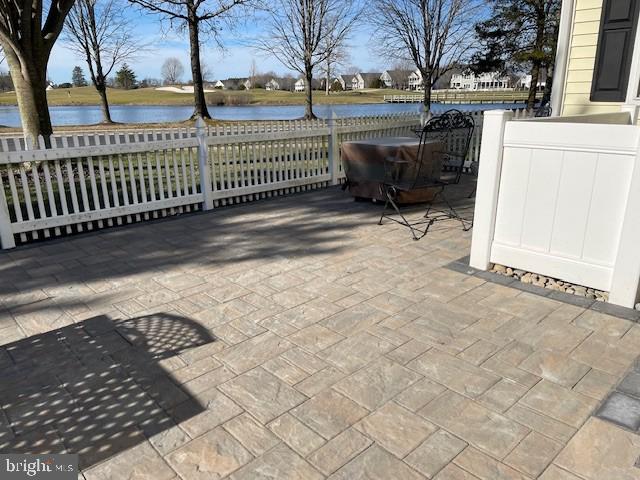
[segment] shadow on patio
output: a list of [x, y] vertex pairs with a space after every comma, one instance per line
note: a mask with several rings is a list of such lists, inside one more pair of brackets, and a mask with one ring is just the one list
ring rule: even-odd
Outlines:
[[[141, 223], [126, 227], [83, 234], [56, 241], [35, 244], [0, 254], [0, 288], [5, 294], [0, 300], [0, 330], [12, 322], [3, 323], [3, 305], [8, 317], [22, 318], [27, 325], [23, 329], [27, 335], [62, 326], [69, 322], [62, 318], [58, 323], [41, 324], [39, 317], [53, 318], [96, 310], [100, 313], [110, 312], [101, 305], [112, 305], [147, 293], [144, 285], [167, 272], [190, 271], [199, 275], [212, 277], [223, 270], [250, 271], [270, 261], [286, 259], [291, 262], [308, 263], [342, 253], [362, 240], [359, 233], [374, 236], [400, 228], [388, 225], [383, 228], [376, 225], [383, 205], [356, 201], [337, 189], [325, 189], [275, 199], [222, 208], [204, 214], [188, 215], [165, 221]], [[473, 186], [467, 183], [454, 191], [457, 206], [471, 218], [473, 202], [465, 197]], [[435, 227], [430, 236], [417, 246], [422, 249], [440, 238]], [[425, 207], [419, 205], [412, 214], [419, 216]], [[447, 222], [446, 230], [458, 227]], [[407, 230], [406, 243], [412, 243]]]
[[0, 418], [0, 452], [55, 453], [79, 453], [80, 468], [85, 469], [104, 459], [143, 442], [149, 437], [162, 434], [208, 408], [178, 384], [167, 369], [185, 364], [178, 357], [185, 351], [214, 344], [217, 340], [202, 325], [183, 317], [170, 314], [158, 314], [116, 321], [102, 316], [5, 345], [0, 358], [0, 398], [4, 418]]

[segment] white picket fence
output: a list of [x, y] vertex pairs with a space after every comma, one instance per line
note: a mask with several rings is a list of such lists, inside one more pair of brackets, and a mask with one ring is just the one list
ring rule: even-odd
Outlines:
[[[195, 138], [197, 133], [194, 127], [143, 129], [130, 128], [110, 131], [110, 130], [101, 129], [94, 132], [60, 131], [49, 138], [53, 148], [61, 148], [91, 146], [176, 139]], [[247, 122], [236, 122], [207, 127], [207, 135], [211, 136], [277, 132], [305, 130], [326, 127], [327, 121], [320, 119], [315, 120], [294, 120]], [[23, 137], [10, 134], [0, 134], [0, 152], [13, 152], [37, 148], [32, 145], [28, 145]], [[353, 124], [359, 122], [361, 118], [343, 119]], [[40, 139], [38, 148], [45, 148], [44, 139]], [[395, 115], [390, 118], [405, 116], [403, 115]]]
[[[192, 211], [255, 200], [340, 183], [344, 177], [340, 159], [340, 144], [345, 141], [388, 136], [410, 136], [421, 121], [415, 113], [386, 116], [306, 121], [266, 122], [207, 127], [202, 123], [196, 128], [85, 133], [59, 133], [52, 138], [52, 147], [45, 150], [43, 141], [37, 148], [26, 149], [22, 139], [6, 137], [0, 138], [0, 242], [3, 249], [32, 240], [97, 229]], [[468, 166], [479, 160], [482, 126], [482, 112], [473, 112], [477, 125], [468, 158]]]
[[170, 131], [97, 133], [93, 135], [59, 135], [54, 138], [53, 148], [25, 150], [18, 142], [10, 146], [7, 138], [0, 140], [4, 150], [0, 154], [0, 239], [3, 249], [35, 239], [91, 230], [199, 209], [205, 209], [339, 183], [344, 176], [340, 166], [339, 143], [345, 139], [387, 135], [409, 135], [420, 123], [416, 115], [396, 115], [384, 118], [329, 121], [323, 125], [306, 123], [281, 125], [276, 128], [235, 126], [230, 129], [207, 129], [202, 123], [199, 128]]

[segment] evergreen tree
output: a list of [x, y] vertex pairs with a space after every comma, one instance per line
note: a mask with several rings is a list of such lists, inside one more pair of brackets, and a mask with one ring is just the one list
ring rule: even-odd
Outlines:
[[545, 98], [550, 96], [560, 17], [561, 0], [491, 0], [492, 12], [491, 17], [475, 26], [482, 48], [474, 57], [473, 64], [475, 71], [508, 70], [519, 70], [528, 69], [532, 77], [528, 100], [528, 108], [534, 108], [537, 88], [543, 70], [547, 71]]
[[87, 86], [87, 82], [85, 78], [84, 73], [81, 67], [79, 66], [75, 66], [72, 73], [72, 85], [75, 87], [82, 87]]
[[132, 89], [137, 87], [137, 81], [136, 76], [132, 69], [128, 65], [127, 63], [124, 63], [120, 69], [116, 72], [116, 76], [115, 83], [118, 88], [127, 89]]

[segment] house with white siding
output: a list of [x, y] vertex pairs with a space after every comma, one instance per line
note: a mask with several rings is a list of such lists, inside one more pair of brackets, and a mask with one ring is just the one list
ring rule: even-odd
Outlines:
[[351, 90], [353, 86], [353, 83], [354, 75], [340, 75], [335, 78], [333, 83], [339, 83], [342, 90], [344, 91]]
[[281, 90], [286, 91], [290, 91], [294, 90], [295, 80], [291, 77], [285, 77], [275, 78], [275, 77], [268, 81], [265, 85], [265, 90], [270, 91], [276, 91]]
[[[306, 81], [305, 79], [301, 77], [295, 82], [294, 87], [294, 91], [297, 92], [303, 92], [305, 91]], [[315, 90], [320, 89], [321, 85], [319, 81], [315, 79], [312, 79], [311, 89]]]
[[409, 90], [416, 91], [420, 91], [424, 90], [424, 84], [422, 75], [419, 69], [414, 70], [409, 76], [408, 81]]
[[265, 90], [268, 91], [273, 91], [280, 90], [280, 85], [277, 79], [273, 78], [272, 77], [265, 85]]
[[[529, 90], [531, 86], [532, 80], [532, 74], [528, 74], [520, 77], [517, 83], [516, 88], [524, 90]], [[537, 83], [537, 90], [540, 91], [544, 90], [546, 86], [546, 73], [541, 73], [539, 79]]]
[[384, 88], [390, 88], [402, 90], [406, 90], [409, 89], [409, 78], [412, 73], [411, 70], [396, 69], [392, 70], [387, 70], [382, 73], [380, 79]]
[[356, 74], [352, 80], [352, 90], [361, 90], [367, 88], [379, 88], [381, 83], [381, 72], [363, 72]]
[[498, 72], [490, 72], [478, 74], [477, 75], [471, 72], [464, 72], [464, 73], [452, 75], [450, 82], [450, 88], [458, 90], [473, 91], [502, 90], [507, 89], [511, 87], [511, 80], [508, 76], [502, 75]]

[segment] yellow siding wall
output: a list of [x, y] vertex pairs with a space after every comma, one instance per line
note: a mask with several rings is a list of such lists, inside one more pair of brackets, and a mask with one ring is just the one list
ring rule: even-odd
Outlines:
[[621, 103], [590, 102], [590, 96], [592, 79], [595, 62], [597, 44], [603, 0], [576, 0], [575, 14], [564, 97], [562, 115], [569, 115], [603, 113], [619, 111]]

